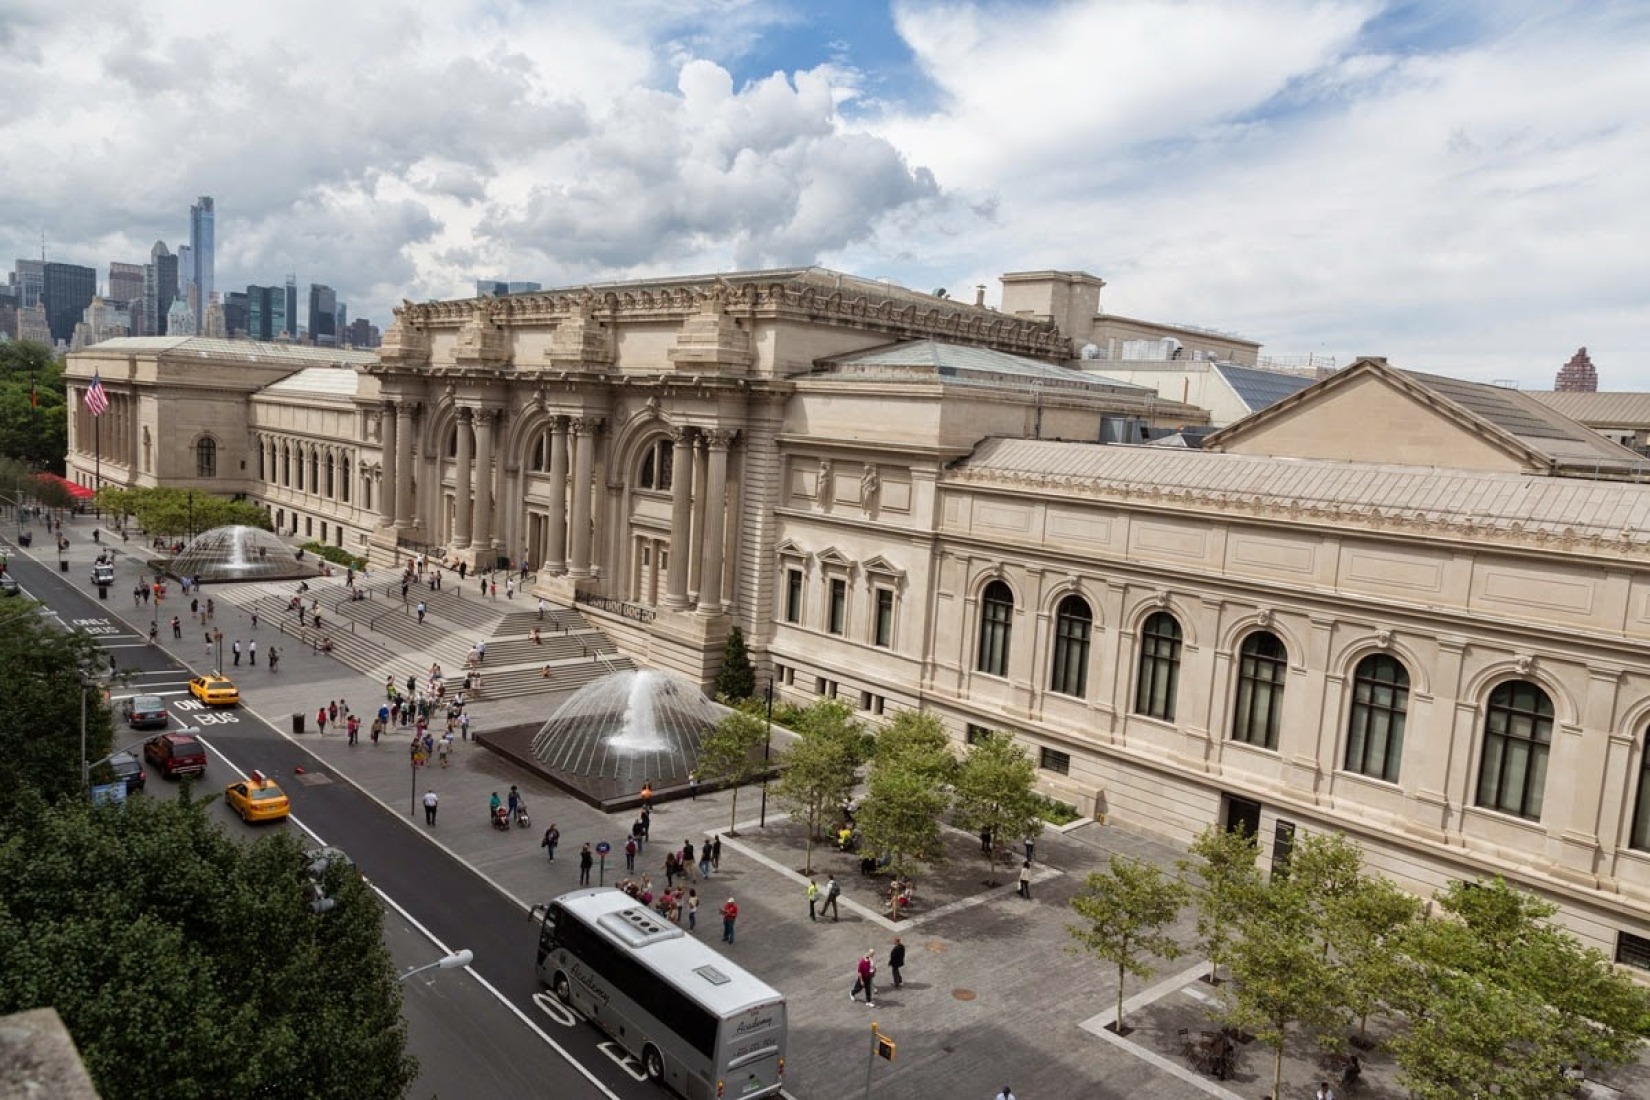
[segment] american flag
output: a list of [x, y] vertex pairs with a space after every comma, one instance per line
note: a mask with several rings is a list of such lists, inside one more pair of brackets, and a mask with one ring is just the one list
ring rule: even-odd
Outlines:
[[84, 408], [95, 417], [101, 416], [109, 407], [110, 401], [101, 382], [100, 373], [94, 372], [94, 376], [90, 385], [85, 391], [82, 399]]

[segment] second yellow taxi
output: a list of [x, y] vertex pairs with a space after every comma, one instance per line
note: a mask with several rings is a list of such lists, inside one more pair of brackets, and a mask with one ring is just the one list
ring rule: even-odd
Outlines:
[[192, 696], [208, 706], [233, 706], [241, 702], [238, 689], [234, 682], [218, 674], [210, 674], [191, 679], [188, 686]]
[[247, 822], [257, 822], [283, 819], [289, 815], [289, 799], [275, 782], [257, 771], [253, 771], [248, 777], [230, 784], [224, 789], [227, 806]]

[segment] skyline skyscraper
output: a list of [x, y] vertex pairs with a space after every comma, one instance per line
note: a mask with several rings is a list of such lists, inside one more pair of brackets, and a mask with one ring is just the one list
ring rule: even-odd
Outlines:
[[146, 334], [161, 335], [166, 334], [166, 324], [171, 305], [178, 295], [178, 257], [171, 253], [164, 241], [157, 240], [151, 250], [149, 263], [145, 269], [145, 305], [144, 328]]
[[52, 339], [66, 342], [72, 337], [76, 324], [82, 320], [85, 311], [96, 295], [98, 279], [96, 268], [47, 261], [43, 266], [44, 281], [42, 295]]
[[190, 208], [190, 262], [189, 279], [194, 288], [192, 304], [197, 321], [197, 332], [204, 332], [205, 313], [214, 292], [215, 238], [215, 220], [214, 201], [211, 196], [200, 196], [197, 203]]
[[286, 332], [295, 341], [299, 336], [299, 309], [296, 279], [295, 274], [289, 274], [285, 283], [285, 314]]
[[338, 305], [335, 291], [331, 287], [321, 284], [312, 284], [310, 288], [308, 318], [310, 342], [318, 346], [337, 346], [337, 313]]
[[142, 296], [145, 285], [145, 265], [113, 261], [109, 265], [108, 279], [105, 297], [108, 302], [125, 306]]

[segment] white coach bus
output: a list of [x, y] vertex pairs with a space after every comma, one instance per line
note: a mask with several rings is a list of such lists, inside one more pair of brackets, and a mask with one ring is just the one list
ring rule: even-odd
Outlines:
[[636, 1057], [648, 1077], [691, 1100], [768, 1097], [780, 1093], [786, 1048], [786, 1006], [781, 993], [618, 889], [600, 888], [571, 892], [531, 911], [540, 928], [537, 962], [537, 979]]

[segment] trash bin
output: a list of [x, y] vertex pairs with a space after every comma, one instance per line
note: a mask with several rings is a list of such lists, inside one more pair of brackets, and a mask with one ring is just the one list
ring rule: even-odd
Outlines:
[[303, 734], [305, 731], [305, 715], [302, 713], [295, 713], [291, 715], [292, 731], [295, 734]]
[[60, 571], [65, 573], [69, 572], [70, 564], [66, 559], [60, 559], [59, 565]]
[[100, 600], [106, 601], [108, 597], [108, 585], [99, 585], [98, 588]]

